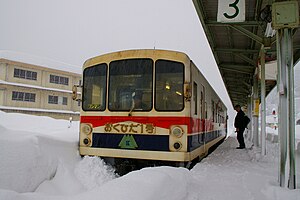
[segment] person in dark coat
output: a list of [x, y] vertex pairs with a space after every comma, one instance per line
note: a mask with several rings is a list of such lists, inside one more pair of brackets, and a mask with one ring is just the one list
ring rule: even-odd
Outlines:
[[244, 138], [243, 134], [245, 129], [244, 120], [245, 113], [241, 110], [241, 106], [239, 105], [237, 105], [233, 108], [236, 110], [237, 114], [235, 118], [234, 125], [236, 129], [237, 134], [237, 138], [239, 145], [240, 146], [236, 148], [238, 149], [244, 149], [245, 147]]

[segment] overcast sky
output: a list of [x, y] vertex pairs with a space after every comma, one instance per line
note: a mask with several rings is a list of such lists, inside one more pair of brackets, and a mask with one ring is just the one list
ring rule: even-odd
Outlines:
[[34, 55], [49, 58], [71, 64], [81, 66], [86, 59], [102, 54], [115, 51], [140, 48], [147, 49], [167, 49], [181, 51], [187, 53], [200, 69], [200, 70], [211, 83], [227, 107], [232, 107], [221, 77], [216, 65], [204, 33], [193, 4], [191, 0], [70, 0], [0, 0], [0, 50], [10, 50]]

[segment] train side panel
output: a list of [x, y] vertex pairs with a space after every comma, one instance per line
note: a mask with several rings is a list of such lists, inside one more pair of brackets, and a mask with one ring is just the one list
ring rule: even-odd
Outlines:
[[191, 108], [190, 112], [192, 128], [191, 134], [189, 136], [188, 141], [192, 156], [190, 157], [195, 157], [203, 154], [207, 154], [209, 149], [210, 148], [221, 140], [225, 138], [227, 134], [226, 125], [226, 120], [227, 112], [226, 107], [205, 78], [194, 63], [191, 61], [191, 83], [192, 89]]

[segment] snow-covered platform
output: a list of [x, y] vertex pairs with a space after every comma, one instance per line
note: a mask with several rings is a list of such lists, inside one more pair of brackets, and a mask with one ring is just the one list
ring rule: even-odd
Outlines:
[[[261, 156], [259, 148], [245, 149], [235, 149], [238, 145], [234, 135], [227, 138], [214, 152], [197, 164], [190, 170], [183, 168], [168, 167], [164, 166], [160, 167], [145, 168], [120, 177], [114, 173], [112, 168], [106, 165], [100, 158], [94, 157], [81, 158], [78, 154], [77, 148], [78, 138], [78, 122], [74, 122], [71, 126], [67, 120], [54, 120], [49, 118], [0, 112], [0, 158], [0, 199], [11, 200], [45, 200], [70, 199], [74, 200], [98, 198], [109, 200], [116, 199], [128, 200], [155, 199], [186, 200], [208, 199], [219, 200], [261, 199], [266, 200], [280, 200], [284, 199], [295, 200], [300, 200], [300, 189], [292, 190], [279, 187], [278, 180], [278, 143], [267, 142], [267, 156]], [[299, 162], [300, 156], [297, 152], [298, 166], [297, 174], [299, 178]], [[252, 143], [246, 142], [248, 148]], [[14, 124], [18, 122], [18, 127]]]

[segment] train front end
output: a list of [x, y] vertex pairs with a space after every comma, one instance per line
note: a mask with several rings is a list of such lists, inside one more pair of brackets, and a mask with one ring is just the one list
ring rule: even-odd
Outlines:
[[85, 63], [83, 72], [82, 101], [80, 132], [80, 145], [79, 150], [81, 155], [92, 155], [109, 158], [124, 158], [169, 161], [185, 162], [192, 160], [188, 151], [188, 137], [190, 122], [189, 97], [190, 99], [189, 68], [190, 61], [186, 55], [182, 53], [159, 50], [132, 50], [108, 54], [90, 59]]

